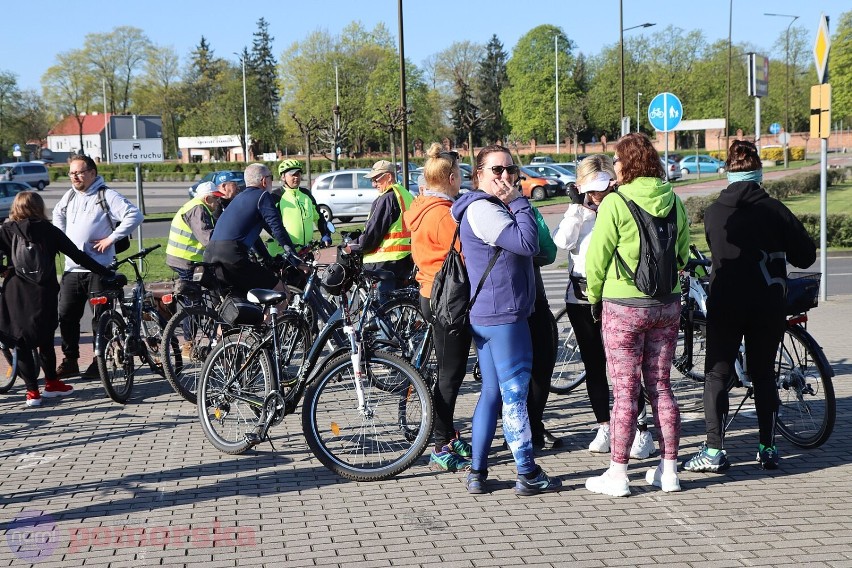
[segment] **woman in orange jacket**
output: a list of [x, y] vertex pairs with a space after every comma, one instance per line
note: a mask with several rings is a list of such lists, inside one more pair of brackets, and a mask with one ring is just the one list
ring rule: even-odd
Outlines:
[[[403, 215], [403, 220], [411, 232], [413, 261], [418, 268], [416, 278], [420, 286], [421, 309], [427, 319], [431, 321], [430, 297], [435, 274], [440, 270], [452, 242], [457, 225], [449, 210], [461, 188], [461, 175], [456, 152], [444, 151], [439, 143], [433, 143], [426, 154], [430, 157], [423, 168], [426, 186]], [[433, 321], [433, 333], [438, 363], [438, 378], [434, 391], [435, 418], [433, 431], [435, 443], [430, 460], [431, 468], [447, 471], [457, 471], [469, 465], [471, 453], [470, 445], [461, 440], [453, 424], [454, 409], [461, 384], [465, 376], [471, 341], [469, 328], [453, 336]]]

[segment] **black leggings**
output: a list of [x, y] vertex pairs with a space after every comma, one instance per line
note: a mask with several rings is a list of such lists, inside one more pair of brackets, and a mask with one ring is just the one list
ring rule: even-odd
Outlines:
[[534, 313], [528, 318], [533, 349], [531, 377], [527, 400], [527, 405], [532, 437], [534, 441], [542, 441], [545, 430], [543, 422], [543, 416], [548, 398], [551, 381], [556, 359], [556, 344], [554, 337], [556, 322], [546, 299], [543, 295], [539, 295], [536, 300]]
[[[444, 328], [433, 322], [433, 336], [438, 364], [438, 379], [434, 388], [434, 407], [435, 415], [434, 420], [433, 435], [436, 447], [443, 446], [455, 436], [455, 431], [453, 420], [456, 402], [461, 384], [466, 374], [471, 342], [471, 334], [468, 327], [457, 335], [453, 336], [448, 334]], [[427, 321], [432, 321], [432, 314], [429, 303], [431, 299], [420, 296], [420, 308]]]
[[38, 391], [39, 389], [37, 380], [40, 372], [39, 367], [44, 370], [46, 380], [56, 378], [56, 359], [54, 346], [52, 337], [51, 339], [38, 347], [38, 359], [34, 358], [33, 348], [28, 342], [24, 341], [19, 342], [18, 347], [18, 373], [21, 377], [28, 391]]
[[779, 401], [775, 381], [774, 361], [786, 326], [783, 315], [775, 316], [759, 316], [730, 313], [720, 313], [718, 318], [708, 317], [707, 332], [704, 403], [708, 447], [718, 449], [724, 449], [724, 434], [723, 429], [729, 410], [729, 400], [726, 385], [732, 373], [741, 342], [745, 337], [747, 370], [753, 385], [755, 406], [759, 429], [759, 443], [773, 447], [775, 435], [775, 422]]

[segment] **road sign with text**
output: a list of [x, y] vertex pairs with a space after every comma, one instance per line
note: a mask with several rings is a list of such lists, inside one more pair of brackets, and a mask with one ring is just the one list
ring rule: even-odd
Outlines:
[[659, 94], [653, 98], [648, 108], [648, 118], [651, 125], [658, 131], [667, 132], [673, 130], [681, 121], [683, 112], [683, 108], [680, 100], [672, 93], [665, 92]]
[[110, 141], [110, 161], [113, 163], [139, 163], [160, 162], [164, 162], [163, 141], [161, 138], [146, 138], [142, 139], [114, 139]]

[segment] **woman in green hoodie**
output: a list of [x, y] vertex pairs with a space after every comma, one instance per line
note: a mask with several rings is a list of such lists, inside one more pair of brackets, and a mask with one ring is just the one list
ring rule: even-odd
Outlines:
[[680, 286], [674, 266], [661, 290], [651, 296], [640, 291], [633, 278], [639, 266], [640, 230], [628, 205], [629, 200], [650, 215], [665, 218], [675, 208], [670, 238], [674, 239], [674, 264], [681, 269], [688, 256], [689, 237], [687, 218], [683, 203], [672, 191], [656, 150], [644, 134], [635, 133], [624, 136], [616, 143], [614, 163], [621, 198], [610, 197], [601, 202], [586, 259], [587, 295], [595, 314], [601, 316], [604, 345], [614, 400], [610, 421], [611, 443], [611, 461], [609, 469], [601, 475], [587, 479], [586, 488], [593, 492], [616, 496], [630, 495], [627, 473], [627, 466], [637, 418], [638, 398], [642, 379], [651, 400], [655, 425], [658, 430], [661, 464], [647, 472], [645, 481], [666, 491], [678, 491], [677, 463], [680, 423], [680, 415], [669, 377], [677, 337], [680, 309]]

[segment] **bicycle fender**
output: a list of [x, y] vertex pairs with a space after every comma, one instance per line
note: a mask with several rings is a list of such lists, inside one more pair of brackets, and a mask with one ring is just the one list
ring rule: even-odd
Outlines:
[[326, 357], [317, 365], [316, 365], [309, 375], [307, 382], [309, 386], [325, 368], [327, 362], [331, 361], [342, 355], [350, 352], [350, 348], [347, 346], [345, 347], [340, 347], [336, 349]]
[[829, 362], [822, 348], [813, 337], [803, 326], [797, 324], [797, 325], [792, 328], [797, 330], [802, 340], [808, 344], [808, 345], [816, 355], [820, 362], [830, 373], [829, 377], [834, 377], [835, 373], [833, 367]]

